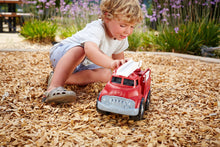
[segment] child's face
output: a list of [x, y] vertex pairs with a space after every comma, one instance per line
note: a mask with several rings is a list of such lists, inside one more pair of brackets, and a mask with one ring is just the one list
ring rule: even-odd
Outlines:
[[109, 36], [110, 37], [118, 40], [122, 40], [129, 36], [131, 33], [132, 35], [133, 30], [135, 26], [135, 24], [128, 23], [124, 21], [117, 19], [110, 19], [112, 20], [105, 19], [105, 24], [107, 28], [107, 33]]

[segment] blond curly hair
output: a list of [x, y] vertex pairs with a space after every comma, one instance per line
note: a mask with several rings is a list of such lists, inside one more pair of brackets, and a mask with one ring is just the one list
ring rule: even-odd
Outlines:
[[143, 14], [141, 9], [140, 4], [138, 0], [102, 0], [100, 5], [101, 13], [102, 11], [101, 17], [102, 19], [106, 18], [111, 19], [116, 18], [120, 20], [122, 20], [129, 23], [140, 23], [143, 19]]

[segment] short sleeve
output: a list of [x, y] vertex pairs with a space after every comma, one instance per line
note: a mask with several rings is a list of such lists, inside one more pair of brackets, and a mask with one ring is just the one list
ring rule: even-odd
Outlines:
[[95, 21], [97, 22], [94, 22], [90, 24], [89, 24], [81, 31], [77, 34], [78, 36], [79, 39], [80, 37], [80, 42], [82, 43], [90, 41], [95, 43], [99, 46], [100, 45], [100, 41], [101, 41], [105, 33], [105, 31], [103, 27], [102, 28], [102, 23], [99, 21]]

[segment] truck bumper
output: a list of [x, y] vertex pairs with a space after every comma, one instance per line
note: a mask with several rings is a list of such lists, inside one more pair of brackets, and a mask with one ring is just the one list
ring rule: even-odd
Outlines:
[[[97, 107], [98, 109], [103, 111], [115, 113], [120, 114], [132, 116], [134, 116], [138, 115], [139, 111], [139, 109], [134, 107], [135, 105], [134, 101], [119, 97], [113, 96], [103, 96], [101, 101], [97, 101]], [[131, 103], [133, 104], [130, 104]]]

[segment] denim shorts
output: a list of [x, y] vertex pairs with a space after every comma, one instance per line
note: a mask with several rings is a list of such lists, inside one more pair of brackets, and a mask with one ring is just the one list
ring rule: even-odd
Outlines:
[[[55, 69], [56, 66], [59, 61], [67, 51], [68, 51], [72, 48], [76, 46], [80, 46], [79, 45], [73, 44], [72, 43], [66, 44], [59, 43], [55, 45], [51, 48], [50, 53], [50, 60], [53, 67]], [[82, 64], [82, 61], [76, 68], [73, 73], [74, 73], [84, 70], [91, 70], [93, 69], [104, 68], [95, 64], [91, 64], [86, 66]]]

